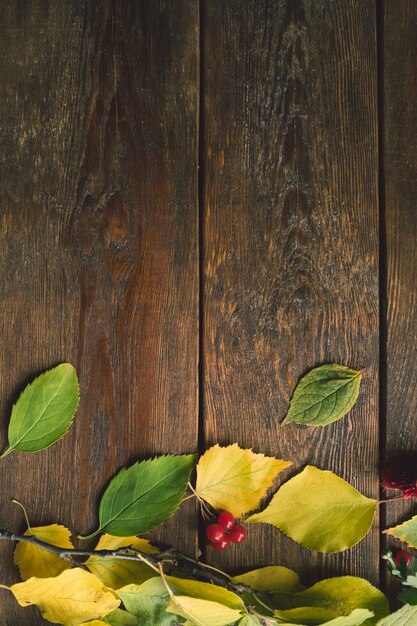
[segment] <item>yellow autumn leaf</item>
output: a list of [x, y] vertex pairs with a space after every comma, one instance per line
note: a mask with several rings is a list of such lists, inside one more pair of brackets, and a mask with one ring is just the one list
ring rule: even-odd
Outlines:
[[196, 626], [226, 626], [234, 623], [243, 616], [242, 612], [216, 602], [185, 596], [171, 596], [171, 601], [165, 611], [176, 614], [189, 620]]
[[197, 495], [206, 501], [217, 510], [225, 509], [231, 512], [235, 517], [239, 517], [257, 508], [261, 499], [265, 496], [269, 488], [272, 487], [275, 476], [280, 472], [291, 465], [292, 463], [255, 453], [249, 449], [242, 449], [236, 444], [223, 447], [216, 445], [205, 452], [200, 459], [197, 466], [197, 472], [196, 491]]
[[[13, 559], [15, 564], [19, 569], [22, 580], [24, 581], [32, 577], [45, 578], [56, 576], [63, 571], [70, 568], [71, 565], [48, 550], [32, 544], [23, 542], [19, 542], [14, 551]], [[51, 524], [53, 525], [31, 528], [23, 533], [28, 536], [32, 535], [41, 540], [58, 547], [72, 549], [73, 545], [70, 540], [71, 532], [64, 526], [56, 524]]]
[[188, 579], [183, 579], [171, 576], [166, 576], [165, 578], [168, 583], [173, 586], [176, 593], [179, 592], [192, 597], [219, 603], [233, 609], [242, 610], [245, 608], [243, 601], [238, 595], [229, 590], [214, 584]]
[[267, 567], [256, 569], [234, 577], [232, 578], [232, 582], [244, 584], [258, 591], [273, 593], [285, 593], [290, 594], [297, 593], [305, 588], [300, 582], [299, 576], [294, 571], [282, 566], [267, 566]]
[[55, 577], [49, 578], [31, 578], [25, 582], [15, 584], [9, 587], [19, 604], [23, 606], [36, 605], [41, 612], [43, 617], [50, 622], [70, 626], [77, 625], [89, 620], [103, 617], [113, 611], [120, 605], [120, 601], [112, 591], [106, 588], [96, 576], [80, 568], [75, 568], [65, 571]]
[[[143, 563], [115, 558], [111, 559], [97, 556], [92, 556], [84, 563], [94, 575], [95, 574], [108, 588], [117, 589], [129, 584], [140, 584], [157, 574]], [[158, 553], [158, 549], [145, 539], [134, 536], [126, 537], [117, 537], [107, 534], [103, 534], [96, 546], [94, 550], [116, 550], [125, 547], [132, 547], [148, 554]]]

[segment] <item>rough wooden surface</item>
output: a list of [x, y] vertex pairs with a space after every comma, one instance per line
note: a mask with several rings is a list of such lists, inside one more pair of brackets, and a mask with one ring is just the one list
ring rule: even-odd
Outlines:
[[[294, 461], [293, 471], [308, 462], [337, 472], [368, 496], [378, 496], [378, 192], [377, 133], [376, 16], [374, 3], [310, 1], [289, 2], [207, 0], [204, 4], [205, 178], [204, 235], [204, 423], [206, 444], [233, 442]], [[277, 563], [296, 569], [307, 580], [322, 575], [347, 572], [378, 581], [379, 538], [376, 529], [353, 550], [324, 558], [307, 551], [269, 527], [249, 528], [250, 541], [219, 556], [207, 553], [218, 564], [231, 563], [234, 569]], [[359, 402], [348, 417], [323, 429], [300, 429], [295, 426], [280, 426], [297, 380], [306, 370], [326, 361], [366, 368]]]
[[[385, 214], [387, 275], [385, 284], [387, 324], [386, 333], [386, 357], [387, 369], [386, 392], [386, 435], [384, 456], [388, 462], [403, 457], [404, 453], [416, 451], [416, 429], [417, 399], [415, 391], [417, 383], [416, 346], [417, 334], [417, 158], [416, 147], [417, 125], [417, 87], [415, 61], [417, 53], [417, 4], [411, 0], [401, 0], [395, 3], [384, 2], [382, 30], [383, 60], [382, 74], [383, 82], [383, 177]], [[385, 522], [387, 526], [395, 525], [416, 513], [414, 501], [394, 503], [386, 507]], [[388, 546], [397, 550], [401, 544], [397, 541], [389, 539]]]
[[[1, 461], [1, 525], [16, 530], [24, 527], [21, 511], [9, 502], [13, 496], [26, 506], [32, 524], [58, 521], [81, 533], [91, 531], [97, 520], [97, 500], [109, 477], [124, 464], [153, 453], [194, 451], [197, 445], [198, 259], [197, 141], [198, 137], [198, 3], [187, 0], [134, 2], [75, 0], [61, 3], [39, 0], [27, 2], [2, 1], [0, 67], [3, 85], [1, 98], [0, 285], [1, 442], [5, 443], [11, 404], [25, 383], [42, 370], [66, 359], [76, 365], [81, 383], [82, 402], [71, 434], [49, 450], [33, 456], [15, 453]], [[163, 538], [192, 553], [195, 549], [195, 507], [189, 506], [179, 529], [174, 522]], [[1, 591], [1, 618], [9, 624], [43, 624], [36, 610], [19, 609], [7, 591]], [[1, 583], [18, 579], [11, 562], [11, 547], [0, 546]]]

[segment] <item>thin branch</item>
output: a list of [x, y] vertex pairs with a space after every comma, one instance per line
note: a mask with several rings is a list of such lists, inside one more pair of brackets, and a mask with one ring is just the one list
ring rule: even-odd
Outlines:
[[237, 594], [247, 593], [256, 594], [256, 590], [244, 584], [232, 582], [227, 574], [219, 570], [215, 571], [209, 566], [184, 555], [172, 549], [153, 554], [148, 554], [131, 547], [122, 548], [117, 550], [96, 550], [72, 549], [57, 547], [39, 539], [33, 535], [20, 535], [0, 528], [0, 540], [17, 541], [31, 544], [49, 551], [58, 557], [70, 562], [78, 567], [83, 567], [84, 563], [73, 558], [80, 557], [85, 559], [91, 556], [99, 557], [105, 559], [119, 559], [140, 562], [144, 563], [159, 573], [161, 563], [166, 573], [170, 575], [177, 573], [203, 582], [209, 582], [225, 588]]

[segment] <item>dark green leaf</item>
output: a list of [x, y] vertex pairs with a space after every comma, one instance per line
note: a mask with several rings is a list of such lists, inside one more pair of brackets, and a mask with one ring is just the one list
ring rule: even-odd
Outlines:
[[358, 397], [361, 377], [361, 372], [336, 364], [328, 364], [316, 368], [312, 370], [300, 380], [294, 392], [288, 413], [283, 423], [285, 424], [294, 423], [302, 425], [323, 426], [331, 423], [343, 417], [354, 405]]
[[13, 407], [8, 432], [9, 447], [2, 456], [9, 454], [13, 449], [28, 452], [36, 452], [48, 447], [60, 439], [68, 430], [73, 420], [79, 401], [79, 389], [76, 371], [70, 363], [63, 363], [42, 374], [26, 387]]
[[196, 463], [196, 455], [167, 455], [136, 463], [132, 467], [122, 469], [112, 480], [106, 490], [101, 500], [99, 512], [99, 527], [97, 531], [87, 537], [79, 537], [83, 539], [91, 538], [101, 532], [105, 532], [117, 536], [125, 536], [136, 535], [146, 532], [165, 521], [179, 506], [185, 491], [190, 474]]

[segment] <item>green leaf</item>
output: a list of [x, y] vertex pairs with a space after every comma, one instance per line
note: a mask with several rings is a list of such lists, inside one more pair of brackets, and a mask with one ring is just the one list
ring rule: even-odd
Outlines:
[[392, 614], [380, 620], [377, 624], [377, 626], [415, 626], [417, 623], [417, 606], [405, 605], [400, 609]]
[[171, 516], [180, 504], [188, 482], [190, 474], [196, 462], [196, 455], [167, 455], [136, 463], [128, 468], [124, 468], [112, 479], [101, 500], [99, 511], [99, 529], [88, 536], [79, 536], [80, 539], [87, 539], [104, 532], [117, 536], [137, 535], [148, 531], [163, 522]]
[[392, 528], [388, 529], [383, 532], [396, 538], [403, 542], [407, 543], [411, 547], [417, 548], [417, 515], [403, 523]]
[[26, 452], [35, 452], [47, 448], [63, 437], [71, 425], [79, 403], [79, 389], [76, 371], [70, 363], [63, 363], [42, 374], [26, 387], [13, 407], [8, 432], [9, 447], [1, 456], [5, 456], [14, 450], [18, 450]]
[[361, 378], [361, 372], [336, 364], [328, 364], [313, 369], [300, 380], [294, 392], [288, 413], [283, 423], [285, 424], [294, 423], [303, 425], [322, 426], [329, 424], [343, 417], [354, 405], [358, 397]]
[[323, 552], [335, 552], [342, 551], [358, 543], [369, 532], [378, 502], [363, 495], [341, 478], [330, 471], [324, 471], [312, 466], [307, 466], [304, 470], [286, 483], [280, 488], [264, 511], [253, 515], [245, 521], [250, 523], [261, 522], [272, 524], [308, 549]]
[[141, 626], [175, 626], [176, 620], [173, 615], [166, 612], [170, 599], [168, 592], [160, 578], [153, 578], [140, 585], [131, 584], [119, 589], [116, 593], [122, 601], [127, 611], [137, 617]]
[[139, 623], [136, 617], [124, 610], [120, 609], [116, 609], [115, 611], [106, 616], [107, 617], [102, 618], [104, 622], [113, 626], [139, 626]]
[[406, 588], [399, 594], [398, 598], [401, 602], [415, 606], [416, 604], [417, 606], [417, 589], [415, 588]]

